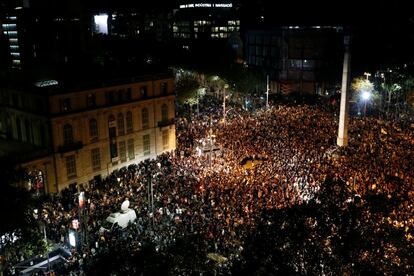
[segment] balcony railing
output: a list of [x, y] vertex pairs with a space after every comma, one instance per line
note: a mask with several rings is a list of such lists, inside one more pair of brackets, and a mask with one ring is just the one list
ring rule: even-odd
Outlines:
[[57, 151], [60, 153], [65, 153], [71, 151], [79, 150], [83, 148], [83, 143], [81, 141], [77, 141], [70, 144], [66, 144], [64, 145], [58, 146]]
[[165, 120], [163, 120], [158, 122], [158, 127], [161, 127], [159, 128], [172, 125], [175, 123], [175, 119], [173, 118]]

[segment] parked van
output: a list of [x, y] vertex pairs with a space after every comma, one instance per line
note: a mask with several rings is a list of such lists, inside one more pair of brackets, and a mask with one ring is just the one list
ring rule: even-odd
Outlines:
[[118, 212], [110, 214], [103, 223], [100, 229], [101, 234], [105, 231], [111, 231], [115, 228], [114, 227], [118, 226], [122, 229], [125, 229], [129, 224], [134, 222], [136, 219], [136, 212], [132, 209], [129, 208], [129, 201], [125, 201], [121, 206], [121, 212]]

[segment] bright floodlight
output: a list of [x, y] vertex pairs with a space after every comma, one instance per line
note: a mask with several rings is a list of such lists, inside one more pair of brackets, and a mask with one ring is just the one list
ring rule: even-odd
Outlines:
[[96, 31], [97, 33], [108, 34], [108, 15], [106, 14], [103, 14], [99, 15], [95, 15], [94, 18], [94, 22], [96, 27]]
[[362, 95], [362, 99], [364, 100], [368, 100], [370, 98], [371, 94], [367, 91], [363, 91], [361, 97]]

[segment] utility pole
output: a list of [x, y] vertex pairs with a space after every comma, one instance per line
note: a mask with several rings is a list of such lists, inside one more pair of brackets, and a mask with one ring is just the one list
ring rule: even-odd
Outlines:
[[267, 82], [266, 97], [266, 109], [270, 108], [269, 107], [269, 101], [268, 103], [269, 95], [270, 86], [269, 81], [269, 76], [267, 73]]
[[346, 147], [348, 144], [348, 122], [349, 118], [348, 109], [349, 104], [348, 101], [348, 95], [350, 79], [350, 68], [351, 52], [350, 54], [351, 39], [350, 35], [344, 35], [344, 58], [342, 80], [341, 97], [340, 108], [338, 134], [337, 141], [337, 145], [341, 147]]
[[225, 126], [226, 123], [226, 89], [229, 87], [228, 84], [226, 84], [224, 85], [223, 98], [223, 120]]

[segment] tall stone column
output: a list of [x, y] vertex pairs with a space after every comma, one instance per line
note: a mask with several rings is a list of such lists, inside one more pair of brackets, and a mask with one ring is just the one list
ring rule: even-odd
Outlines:
[[341, 147], [346, 147], [348, 144], [348, 123], [349, 117], [348, 119], [349, 113], [348, 115], [349, 98], [348, 93], [349, 95], [350, 77], [350, 69], [351, 55], [350, 50], [351, 42], [351, 38], [349, 35], [345, 35], [344, 38], [344, 49], [345, 47], [344, 56], [342, 83], [341, 94], [340, 109], [339, 126], [338, 130], [337, 145]]

